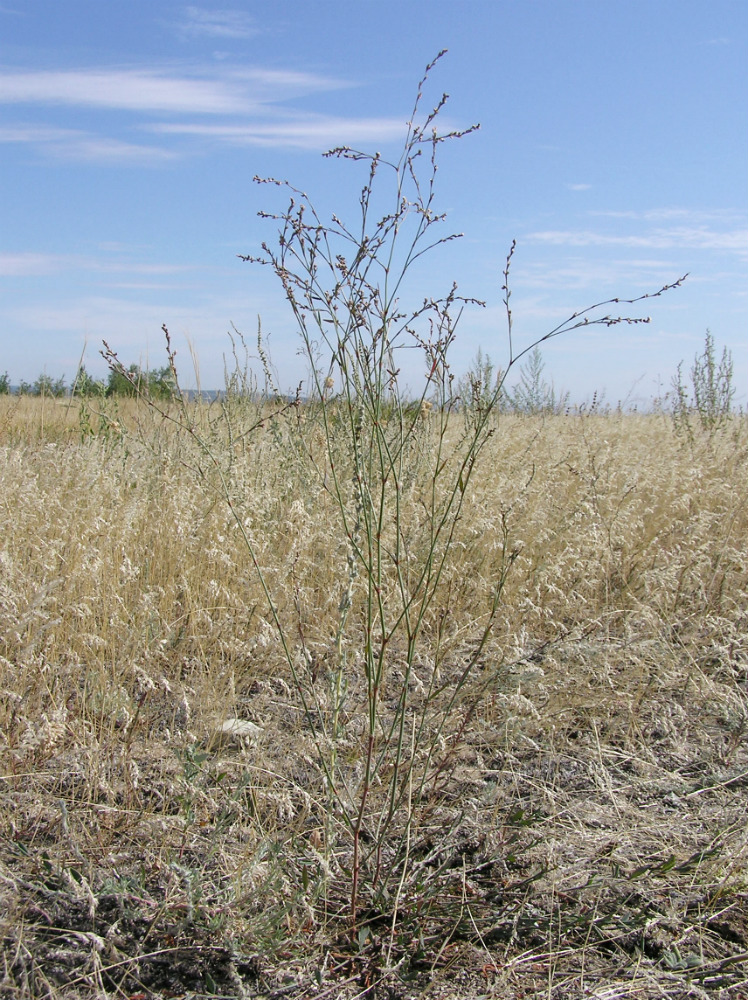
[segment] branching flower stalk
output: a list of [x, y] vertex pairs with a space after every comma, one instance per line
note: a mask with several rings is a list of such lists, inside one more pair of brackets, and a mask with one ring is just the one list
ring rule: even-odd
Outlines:
[[[355, 929], [364, 869], [369, 872], [368, 893], [376, 892], [383, 875], [383, 850], [399, 858], [388, 838], [394, 820], [415, 788], [414, 803], [423, 796], [427, 781], [445, 766], [433, 763], [439, 739], [491, 633], [506, 577], [501, 575], [477, 646], [446, 697], [438, 682], [438, 663], [416, 721], [410, 690], [424, 627], [451, 561], [453, 540], [479, 454], [491, 433], [491, 418], [508, 372], [534, 346], [583, 326], [649, 322], [638, 318], [597, 314], [610, 303], [632, 304], [661, 294], [684, 280], [631, 300], [613, 299], [580, 311], [520, 352], [513, 350], [509, 274], [515, 243], [506, 261], [504, 287], [509, 339], [509, 361], [500, 383], [481, 416], [455, 446], [448, 433], [456, 403], [448, 357], [463, 306], [476, 301], [459, 296], [455, 286], [445, 295], [409, 309], [402, 302], [408, 271], [421, 256], [458, 237], [431, 235], [444, 218], [434, 208], [437, 152], [441, 142], [466, 136], [478, 127], [440, 133], [436, 122], [448, 98], [445, 94], [419, 123], [424, 85], [441, 52], [421, 78], [400, 157], [393, 161], [344, 146], [325, 155], [368, 164], [368, 177], [359, 197], [360, 223], [351, 228], [336, 215], [326, 225], [304, 192], [276, 179], [254, 179], [286, 189], [291, 197], [285, 212], [259, 214], [280, 224], [276, 248], [263, 242], [261, 255], [241, 258], [270, 266], [281, 283], [301, 335], [325, 443], [326, 461], [321, 483], [334, 500], [349, 553], [348, 579], [341, 599], [333, 698], [332, 747], [325, 770], [352, 837], [350, 916]], [[345, 682], [344, 634], [354, 611], [361, 620], [367, 717], [359, 784], [340, 770], [335, 745], [340, 736]], [[429, 424], [436, 424], [428, 493], [420, 498], [428, 528], [417, 553], [404, 525], [404, 488], [412, 449]], [[424, 353], [425, 372], [419, 396], [411, 406], [402, 394], [399, 379], [399, 352], [415, 347]], [[374, 209], [381, 181], [391, 180], [390, 206], [377, 220]], [[373, 786], [386, 773], [387, 795], [372, 815], [369, 807]], [[360, 607], [352, 606], [353, 565], [361, 582]], [[410, 836], [413, 805], [400, 829], [401, 843]], [[391, 685], [392, 664], [398, 657], [403, 660], [402, 675]], [[339, 408], [342, 404], [344, 450], [340, 446]], [[444, 713], [426, 738], [434, 711]], [[507, 574], [514, 559], [505, 538]], [[339, 394], [331, 400], [329, 384], [341, 385]], [[396, 707], [388, 716], [383, 709], [385, 698]], [[417, 753], [410, 750], [409, 724]]]
[[[473, 421], [454, 420], [459, 403], [449, 359], [464, 306], [483, 304], [458, 294], [457, 287], [413, 306], [406, 303], [408, 272], [423, 255], [459, 237], [438, 234], [445, 217], [434, 209], [437, 156], [441, 143], [466, 137], [479, 126], [440, 133], [438, 123], [447, 95], [420, 119], [424, 87], [440, 53], [421, 78], [400, 156], [392, 160], [340, 146], [326, 155], [369, 165], [358, 204], [359, 222], [350, 227], [337, 215], [323, 223], [308, 196], [284, 181], [254, 178], [288, 193], [286, 209], [260, 215], [279, 224], [276, 244], [263, 243], [260, 254], [241, 257], [270, 267], [279, 280], [295, 320], [311, 376], [307, 391], [291, 403], [276, 398], [273, 414], [298, 417], [285, 442], [316, 477], [320, 492], [332, 505], [329, 546], [346, 552], [336, 626], [329, 638], [332, 657], [326, 691], [320, 690], [315, 672], [298, 665], [292, 633], [298, 634], [304, 664], [310, 662], [297, 600], [298, 628], [292, 631], [279, 610], [231, 480], [231, 471], [177, 392], [177, 412], [157, 401], [148, 402], [186, 431], [200, 459], [190, 459], [197, 474], [226, 502], [256, 571], [315, 746], [326, 792], [325, 863], [339, 859], [346, 883], [346, 912], [351, 933], [357, 932], [363, 904], [398, 907], [417, 869], [410, 870], [414, 833], [443, 789], [443, 779], [479, 702], [501, 666], [474, 677], [498, 616], [507, 579], [519, 553], [505, 519], [497, 545], [503, 557], [487, 606], [475, 610], [469, 651], [457, 668], [441, 673], [448, 660], [441, 634], [456, 562], [456, 529], [465, 515], [481, 453], [493, 432], [504, 381], [515, 364], [537, 345], [583, 326], [649, 322], [632, 316], [599, 315], [609, 304], [636, 304], [680, 285], [684, 279], [632, 299], [611, 299], [576, 313], [521, 351], [514, 351], [509, 276], [515, 243], [506, 260], [503, 286], [509, 341], [509, 362]], [[424, 360], [420, 389], [409, 399], [399, 379], [402, 352], [416, 350]], [[350, 732], [349, 701], [364, 698], [365, 732]], [[165, 330], [174, 385], [178, 386], [174, 354]], [[419, 675], [432, 651], [426, 685]], [[431, 647], [426, 632], [435, 627], [439, 641]], [[351, 743], [360, 746], [360, 758], [351, 762]], [[120, 364], [108, 346], [105, 355], [111, 366]], [[259, 348], [267, 380], [271, 364]]]

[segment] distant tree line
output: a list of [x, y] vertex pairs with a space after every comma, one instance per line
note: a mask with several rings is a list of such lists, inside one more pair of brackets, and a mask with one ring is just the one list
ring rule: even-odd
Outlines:
[[[505, 386], [505, 373], [495, 365], [490, 356], [479, 349], [466, 373], [456, 384], [459, 404], [469, 421], [493, 406], [500, 412], [527, 414], [562, 414], [571, 410], [569, 393], [557, 391], [544, 377], [545, 366], [541, 351], [536, 345], [528, 354], [518, 373], [518, 379], [513, 386]], [[684, 376], [683, 363], [679, 364], [669, 393], [654, 402], [656, 409], [668, 402], [677, 430], [692, 438], [694, 418], [706, 430], [711, 432], [723, 425], [734, 410], [734, 367], [731, 353], [726, 347], [718, 361], [714, 338], [707, 329], [704, 350], [695, 356], [689, 379]], [[81, 364], [72, 385], [68, 386], [64, 377], [54, 379], [44, 372], [32, 383], [21, 381], [17, 387], [11, 386], [8, 373], [0, 374], [0, 395], [14, 394], [41, 397], [123, 397], [146, 396], [152, 399], [168, 400], [174, 397], [176, 390], [172, 369], [168, 366], [151, 370], [132, 364], [126, 369], [112, 368], [106, 380], [94, 379]]]
[[7, 395], [12, 392], [19, 395], [60, 398], [69, 396], [84, 397], [99, 397], [147, 395], [152, 398], [169, 399], [174, 395], [175, 389], [172, 372], [168, 366], [151, 370], [143, 369], [134, 363], [124, 372], [111, 370], [107, 380], [95, 379], [86, 371], [85, 366], [81, 365], [72, 384], [68, 386], [64, 376], [56, 379], [45, 373], [40, 374], [33, 382], [22, 381], [14, 389], [7, 372], [0, 376], [0, 395]]

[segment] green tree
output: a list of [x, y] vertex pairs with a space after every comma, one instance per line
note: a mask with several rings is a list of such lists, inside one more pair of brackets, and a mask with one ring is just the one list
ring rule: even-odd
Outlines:
[[141, 369], [138, 365], [132, 364], [127, 369], [114, 367], [110, 369], [106, 390], [106, 396], [146, 396], [154, 399], [167, 400], [172, 398], [175, 393], [175, 387], [172, 369], [168, 366], [150, 371]]
[[42, 372], [32, 384], [22, 380], [19, 385], [19, 394], [24, 395], [29, 395], [41, 397], [61, 397], [66, 395], [66, 389], [64, 376], [54, 380], [50, 375]]
[[72, 395], [80, 397], [89, 397], [102, 396], [106, 394], [107, 386], [103, 381], [94, 379], [86, 370], [82, 364], [79, 368], [71, 390]]
[[150, 396], [155, 399], [168, 400], [173, 398], [176, 391], [176, 387], [173, 372], [168, 365], [146, 373], [147, 389]]
[[110, 369], [106, 391], [106, 396], [136, 396], [144, 387], [144, 375], [139, 366], [132, 364], [126, 369]]

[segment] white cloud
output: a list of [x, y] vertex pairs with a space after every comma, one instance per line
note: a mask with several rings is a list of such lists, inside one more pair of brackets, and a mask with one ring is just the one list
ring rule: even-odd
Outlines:
[[[371, 140], [386, 140], [402, 133], [402, 122], [389, 119], [338, 118], [293, 111], [279, 103], [312, 93], [352, 86], [349, 82], [301, 71], [221, 66], [175, 74], [159, 68], [89, 69], [57, 71], [0, 71], [0, 104], [85, 107], [106, 111], [169, 115], [170, 121], [150, 127], [141, 119], [138, 127], [164, 135], [209, 138], [225, 144], [316, 149]], [[34, 144], [52, 157], [105, 164], [157, 165], [181, 154], [179, 150], [130, 142], [120, 134], [115, 138], [74, 128], [66, 128], [60, 112], [54, 112], [60, 124], [9, 123], [0, 129], [0, 142]], [[222, 124], [214, 126], [196, 123], [181, 123], [176, 115], [221, 116]], [[106, 131], [117, 127], [113, 121]]]
[[154, 113], [244, 114], [257, 113], [263, 106], [303, 94], [349, 86], [346, 82], [323, 76], [293, 71], [266, 70], [259, 68], [223, 70], [218, 76], [196, 71], [191, 74], [174, 75], [160, 69], [91, 69], [28, 72], [24, 71], [0, 71], [0, 104], [31, 104], [83, 106]]
[[590, 189], [591, 185], [587, 183], [571, 183], [567, 184], [567, 188], [572, 191], [585, 191]]
[[742, 254], [748, 253], [748, 230], [738, 230], [730, 232], [720, 232], [704, 227], [680, 227], [654, 229], [649, 233], [624, 235], [601, 233], [592, 231], [552, 230], [530, 233], [524, 237], [528, 241], [550, 245], [582, 247], [587, 246], [616, 246], [652, 249], [683, 249], [720, 250]]
[[75, 254], [49, 254], [33, 252], [19, 252], [15, 253], [0, 253], [0, 277], [18, 277], [47, 275], [73, 269], [78, 275], [86, 270], [94, 272], [154, 276], [166, 276], [184, 274], [195, 270], [198, 265], [180, 265], [157, 263], [150, 263], [134, 260], [91, 257]]
[[[354, 145], [372, 142], [388, 142], [402, 138], [404, 123], [400, 118], [350, 118], [309, 114], [295, 115], [284, 110], [267, 109], [261, 120], [235, 123], [217, 124], [167, 122], [141, 126], [142, 130], [154, 135], [191, 137], [226, 145], [325, 150], [337, 145]], [[24, 143], [38, 147], [49, 157], [118, 166], [137, 165], [159, 165], [179, 157], [184, 151], [157, 145], [144, 145], [72, 129], [20, 124], [0, 128], [0, 143]]]
[[589, 210], [588, 215], [596, 217], [639, 220], [650, 222], [667, 222], [676, 221], [687, 222], [693, 225], [704, 224], [710, 222], [721, 222], [725, 224], [740, 225], [744, 223], [745, 215], [730, 209], [700, 209], [676, 207], [669, 207], [644, 210]]
[[41, 144], [52, 142], [65, 141], [83, 134], [75, 130], [42, 126], [20, 124], [15, 126], [0, 127], [0, 142], [11, 143], [37, 143]]
[[646, 288], [654, 290], [678, 276], [680, 265], [670, 260], [654, 258], [642, 258], [601, 260], [580, 256], [566, 257], [550, 266], [547, 261], [525, 261], [517, 273], [515, 285], [519, 289], [538, 289], [552, 291], [596, 289], [604, 291], [614, 286], [618, 290]]
[[252, 106], [243, 88], [224, 79], [197, 79], [186, 76], [174, 76], [155, 70], [109, 70], [88, 69], [67, 71], [9, 72], [0, 73], [0, 103], [62, 104], [155, 112], [224, 114], [249, 111]]
[[131, 143], [103, 136], [97, 136], [78, 130], [29, 125], [19, 125], [0, 128], [0, 143], [24, 143], [39, 147], [48, 156], [66, 160], [98, 163], [102, 165], [124, 166], [129, 165], [158, 165], [173, 159], [177, 156], [175, 152], [154, 146]]
[[175, 152], [155, 147], [133, 144], [105, 137], [92, 137], [81, 137], [77, 142], [59, 144], [54, 149], [62, 158], [120, 166], [135, 164], [144, 165], [156, 165], [172, 160], [177, 156]]
[[184, 21], [179, 25], [179, 31], [184, 36], [196, 37], [203, 36], [219, 38], [248, 38], [258, 33], [252, 17], [243, 11], [235, 10], [207, 10], [194, 6], [188, 6], [185, 11]]
[[247, 68], [240, 67], [227, 70], [228, 78], [239, 83], [250, 84], [254, 95], [264, 94], [270, 102], [288, 98], [290, 91], [306, 94], [313, 92], [346, 88], [354, 85], [346, 80], [292, 70], [276, 70], [253, 67]]
[[[184, 345], [185, 335], [195, 342], [204, 361], [205, 386], [217, 387], [223, 384], [223, 353], [230, 353], [230, 342], [226, 334], [230, 317], [241, 327], [243, 318], [247, 318], [249, 330], [256, 329], [257, 300], [253, 297], [198, 297], [185, 304], [177, 304], [182, 294], [160, 295], [158, 302], [144, 302], [129, 296], [124, 289], [121, 294], [86, 296], [32, 301], [6, 309], [5, 324], [19, 332], [9, 340], [3, 363], [15, 380], [35, 378], [38, 373], [38, 358], [43, 358], [50, 371], [70, 376], [72, 366], [64, 362], [63, 353], [79, 355], [81, 349], [73, 350], [70, 345], [88, 343], [87, 367], [92, 373], [105, 370], [98, 353], [103, 335], [127, 364], [134, 362], [154, 366], [165, 362], [162, 325], [165, 321], [178, 346], [180, 372], [187, 386], [191, 379], [189, 352]], [[259, 302], [263, 316], [271, 313], [264, 302]], [[283, 354], [295, 360], [295, 351], [286, 349]]]
[[0, 277], [20, 277], [46, 275], [59, 270], [64, 264], [65, 258], [61, 256], [41, 253], [0, 253]]
[[[32, 303], [9, 310], [9, 317], [13, 320], [22, 322], [28, 331], [54, 331], [79, 333], [87, 328], [115, 331], [118, 341], [136, 342], [143, 337], [144, 331], [154, 335], [155, 342], [160, 342], [160, 332], [165, 306], [138, 302], [125, 298], [101, 296], [90, 296], [67, 301], [62, 300], [43, 305]], [[182, 314], [175, 310], [180, 319], [187, 319], [190, 313], [185, 309]]]
[[198, 137], [237, 146], [292, 147], [311, 149], [326, 149], [339, 144], [353, 144], [377, 141], [385, 142], [401, 137], [403, 133], [403, 123], [401, 119], [379, 118], [343, 118], [313, 115], [302, 117], [283, 117], [279, 120], [268, 123], [229, 124], [225, 125], [181, 124], [165, 123], [149, 127], [149, 130], [162, 134], [185, 135]]
[[197, 264], [188, 265], [154, 264], [116, 260], [114, 261], [94, 261], [90, 265], [98, 270], [112, 272], [110, 271], [149, 275], [175, 275], [193, 271], [199, 268]]

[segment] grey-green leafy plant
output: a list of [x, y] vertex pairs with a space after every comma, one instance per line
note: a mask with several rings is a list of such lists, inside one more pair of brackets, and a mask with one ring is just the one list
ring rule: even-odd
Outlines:
[[468, 370], [458, 383], [461, 408], [468, 423], [478, 418], [489, 408], [493, 411], [510, 412], [529, 415], [562, 413], [569, 407], [569, 393], [558, 394], [552, 382], [548, 382], [544, 377], [545, 363], [539, 346], [535, 345], [526, 356], [519, 369], [518, 380], [511, 388], [506, 385], [506, 373], [496, 366], [491, 356], [479, 348]]
[[0, 395], [8, 395], [10, 392], [10, 380], [7, 371], [4, 374], [0, 375]]
[[735, 392], [733, 359], [730, 351], [725, 346], [719, 361], [717, 361], [715, 342], [711, 333], [707, 329], [703, 351], [695, 356], [690, 372], [690, 386], [686, 381], [683, 371], [683, 361], [678, 366], [676, 375], [672, 381], [673, 398], [672, 415], [676, 432], [684, 435], [694, 442], [694, 423], [710, 435], [726, 425], [730, 417]]
[[495, 364], [490, 354], [486, 353], [479, 347], [467, 371], [458, 381], [457, 390], [461, 409], [468, 427], [476, 420], [480, 421], [486, 409], [501, 410], [506, 409], [507, 403], [506, 392], [502, 389], [503, 373]]
[[552, 382], [547, 382], [543, 375], [545, 364], [539, 347], [535, 346], [527, 356], [525, 362], [520, 366], [518, 383], [511, 389], [506, 391], [507, 407], [515, 412], [532, 415], [539, 414], [561, 414], [569, 405], [569, 393], [557, 394]]

